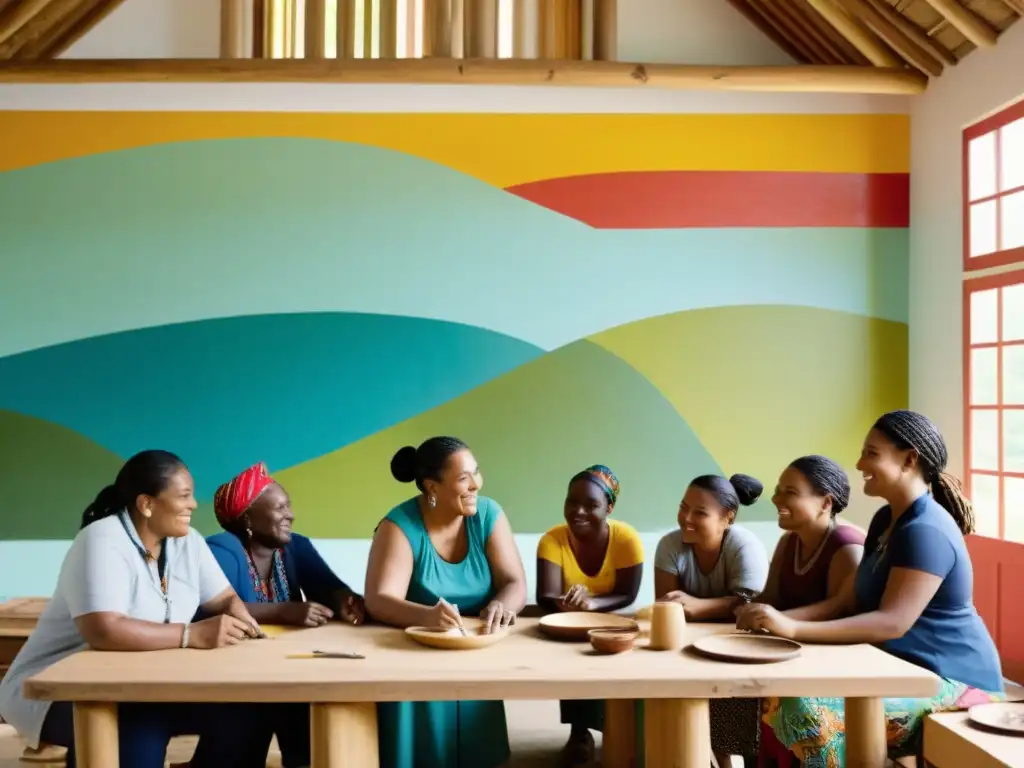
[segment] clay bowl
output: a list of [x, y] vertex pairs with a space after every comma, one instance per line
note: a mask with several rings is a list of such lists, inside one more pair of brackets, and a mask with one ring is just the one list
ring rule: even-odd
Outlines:
[[588, 631], [588, 638], [595, 651], [605, 654], [616, 654], [631, 650], [640, 634], [638, 630], [625, 628], [618, 629], [601, 628], [603, 629], [593, 629]]
[[635, 620], [621, 615], [590, 612], [568, 612], [547, 615], [540, 620], [538, 627], [542, 633], [554, 639], [581, 642], [586, 642], [588, 638], [588, 631], [598, 629], [609, 629], [638, 631], [639, 627]]

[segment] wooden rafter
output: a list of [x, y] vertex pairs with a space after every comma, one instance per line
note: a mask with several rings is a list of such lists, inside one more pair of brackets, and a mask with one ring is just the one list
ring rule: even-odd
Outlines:
[[26, 59], [55, 58], [72, 45], [125, 0], [15, 0], [5, 8], [0, 18], [0, 59]]

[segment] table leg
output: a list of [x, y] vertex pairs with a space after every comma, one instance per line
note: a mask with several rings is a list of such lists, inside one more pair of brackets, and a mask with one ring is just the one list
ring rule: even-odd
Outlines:
[[846, 698], [845, 703], [846, 754], [845, 765], [849, 768], [882, 768], [886, 765], [887, 751], [886, 726], [883, 702], [881, 698]]
[[311, 703], [311, 768], [378, 768], [379, 762], [376, 704], [365, 703]]
[[73, 716], [76, 751], [76, 760], [78, 768], [119, 768], [119, 749], [117, 707], [116, 703], [88, 703], [76, 702], [73, 706]]
[[710, 735], [709, 702], [705, 699], [647, 699], [644, 705], [644, 744], [646, 768], [709, 768], [712, 758]]
[[636, 701], [629, 699], [607, 699], [605, 705], [602, 744], [602, 768], [637, 768], [636, 755]]

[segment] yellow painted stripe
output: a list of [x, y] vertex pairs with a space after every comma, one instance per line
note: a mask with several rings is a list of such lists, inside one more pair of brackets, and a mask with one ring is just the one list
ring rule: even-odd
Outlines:
[[500, 187], [557, 177], [628, 170], [758, 170], [875, 173], [903, 173], [909, 171], [909, 118], [905, 115], [763, 115], [741, 114], [694, 115], [464, 114], [85, 112], [0, 112], [0, 171], [68, 158], [174, 141], [252, 137], [302, 137], [354, 142], [397, 150], [434, 161]]

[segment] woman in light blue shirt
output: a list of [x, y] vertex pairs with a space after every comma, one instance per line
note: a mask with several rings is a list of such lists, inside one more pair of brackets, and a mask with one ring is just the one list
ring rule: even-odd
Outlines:
[[[61, 566], [56, 592], [0, 685], [0, 714], [32, 748], [42, 742], [68, 747], [67, 768], [75, 768], [75, 752], [72, 704], [26, 699], [23, 693], [24, 681], [66, 657], [86, 649], [105, 651], [143, 651], [182, 648], [208, 649], [231, 645], [260, 634], [259, 628], [227, 581], [202, 536], [189, 525], [196, 506], [191, 475], [182, 461], [171, 453], [150, 450], [135, 455], [120, 469], [114, 484], [103, 489], [83, 515], [82, 526]], [[120, 765], [135, 768], [163, 768], [168, 743], [175, 734], [200, 734], [200, 739], [191, 768], [265, 766], [271, 733], [264, 706], [246, 705], [130, 703], [119, 705]], [[213, 618], [190, 623], [200, 605]]]

